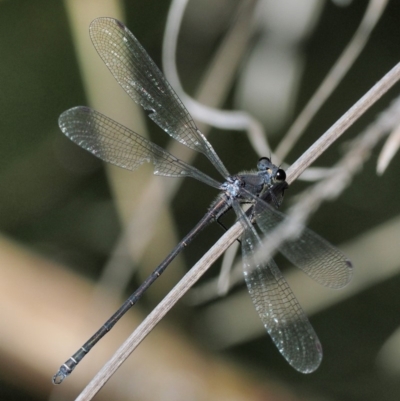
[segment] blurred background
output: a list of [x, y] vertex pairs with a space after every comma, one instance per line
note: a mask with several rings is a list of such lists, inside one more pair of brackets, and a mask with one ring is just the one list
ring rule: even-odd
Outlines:
[[[55, 388], [50, 381], [55, 372], [99, 327], [203, 215], [217, 192], [191, 179], [177, 180], [152, 176], [152, 168], [144, 166], [132, 173], [106, 165], [66, 139], [57, 126], [58, 115], [76, 105], [89, 105], [167, 148], [217, 179], [217, 175], [203, 156], [194, 157], [172, 141], [136, 107], [115, 81], [90, 44], [88, 26], [95, 17], [108, 16], [123, 20], [161, 69], [163, 34], [171, 5], [168, 0], [94, 1], [4, 0], [0, 2], [0, 298], [0, 400], [64, 400], [74, 399], [123, 341], [183, 275], [224, 232], [215, 224], [195, 240], [126, 317], [98, 344], [63, 384]], [[236, 284], [225, 298], [217, 298], [216, 280], [222, 262], [217, 262], [196, 287], [163, 320], [94, 399], [121, 400], [398, 400], [400, 395], [400, 239], [400, 160], [395, 157], [382, 176], [375, 173], [382, 142], [344, 193], [333, 202], [325, 203], [311, 219], [308, 226], [344, 251], [356, 266], [352, 283], [340, 292], [320, 287], [278, 257], [278, 261], [318, 335], [324, 350], [324, 358], [318, 371], [307, 376], [293, 370], [281, 356], [262, 327], [243, 283]], [[400, 5], [397, 1], [267, 1], [189, 0], [181, 21], [171, 23], [179, 32], [175, 62], [184, 91], [205, 104], [227, 110], [244, 109], [262, 125], [273, 151], [355, 33], [369, 6], [376, 5], [375, 15], [382, 14], [365, 47], [346, 76], [283, 161], [290, 165], [373, 85], [399, 61]], [[265, 142], [256, 150], [244, 129], [220, 130], [198, 122], [231, 173], [255, 167]], [[344, 154], [348, 141], [358, 135], [399, 94], [397, 85], [312, 166], [330, 168]], [[297, 180], [286, 193], [284, 211], [310, 183]]]

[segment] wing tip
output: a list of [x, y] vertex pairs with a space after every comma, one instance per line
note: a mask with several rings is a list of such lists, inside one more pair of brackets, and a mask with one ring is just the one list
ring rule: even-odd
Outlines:
[[308, 353], [307, 357], [302, 359], [298, 365], [293, 360], [292, 363], [288, 361], [292, 367], [301, 373], [306, 374], [310, 374], [316, 371], [319, 367], [322, 361], [323, 357], [323, 353], [322, 346], [318, 338], [315, 336], [315, 348], [312, 356]]

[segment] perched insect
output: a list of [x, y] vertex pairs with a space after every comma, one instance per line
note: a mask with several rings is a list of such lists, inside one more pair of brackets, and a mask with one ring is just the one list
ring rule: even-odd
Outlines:
[[[60, 115], [59, 124], [63, 133], [80, 146], [106, 162], [131, 170], [146, 162], [154, 163], [154, 174], [170, 177], [192, 177], [219, 190], [219, 195], [203, 218], [105, 324], [70, 358], [62, 365], [53, 379], [54, 384], [60, 384], [92, 348], [139, 299], [146, 290], [160, 275], [185, 246], [205, 227], [230, 209], [234, 210], [244, 229], [241, 239], [245, 281], [254, 304], [266, 329], [280, 352], [293, 367], [303, 373], [313, 372], [319, 365], [322, 358], [322, 347], [310, 323], [279, 269], [273, 260], [259, 260], [255, 251], [263, 244], [252, 222], [257, 224], [262, 233], [266, 235], [287, 217], [276, 210], [282, 201], [284, 191], [287, 187], [285, 171], [274, 165], [268, 157], [260, 158], [255, 172], [230, 175], [211, 145], [199, 130], [183, 104], [147, 53], [130, 31], [119, 21], [109, 18], [98, 18], [91, 23], [90, 34], [96, 50], [118, 82], [132, 99], [150, 113], [149, 117], [174, 139], [207, 157], [225, 180], [221, 183], [175, 157], [160, 147], [111, 119], [87, 107], [75, 107]], [[337, 249], [312, 231], [305, 228], [296, 240], [286, 242], [279, 249], [288, 259], [321, 284], [336, 288], [346, 285], [351, 278], [352, 266], [349, 260]], [[245, 213], [241, 207], [242, 203], [251, 204], [252, 208]]]

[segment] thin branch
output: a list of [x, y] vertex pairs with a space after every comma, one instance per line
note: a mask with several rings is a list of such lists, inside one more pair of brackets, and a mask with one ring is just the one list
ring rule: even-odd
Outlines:
[[[240, 235], [244, 231], [241, 223], [237, 222], [219, 240], [184, 277], [132, 334], [116, 352], [110, 360], [99, 372], [82, 392], [76, 400], [90, 400], [101, 388], [118, 368], [155, 326], [201, 276]], [[292, 182], [325, 150], [344, 133], [347, 128], [352, 124], [388, 90], [400, 79], [400, 62], [369, 91], [329, 130], [313, 145], [299, 159], [289, 170], [287, 176], [288, 182]], [[288, 233], [279, 236], [275, 235], [275, 231], [280, 234], [280, 229], [285, 228], [280, 225], [268, 238], [268, 251], [273, 252], [280, 243], [275, 239], [288, 238]], [[272, 242], [275, 247], [272, 251], [270, 247]]]
[[305, 221], [321, 204], [324, 200], [333, 199], [339, 195], [350, 183], [353, 177], [361, 168], [366, 159], [369, 157], [373, 148], [384, 135], [395, 126], [399, 124], [400, 117], [400, 99], [398, 98], [388, 110], [380, 116], [376, 122], [372, 125], [359, 137], [355, 139], [351, 145], [351, 149], [332, 171], [331, 177], [317, 184], [306, 192], [287, 215], [291, 217], [283, 223], [277, 226], [263, 242], [263, 246], [258, 252], [260, 257], [267, 259], [271, 257], [275, 251], [286, 241], [296, 237], [301, 231]]
[[358, 101], [324, 134], [287, 170], [287, 181], [289, 184], [298, 178], [301, 173], [310, 165], [334, 142], [360, 117], [395, 84], [400, 80], [400, 63], [398, 63]]
[[382, 175], [385, 171], [391, 161], [396, 154], [400, 146], [400, 126], [399, 126], [394, 128], [394, 129], [390, 134], [381, 151], [378, 157], [377, 166], [377, 174]]

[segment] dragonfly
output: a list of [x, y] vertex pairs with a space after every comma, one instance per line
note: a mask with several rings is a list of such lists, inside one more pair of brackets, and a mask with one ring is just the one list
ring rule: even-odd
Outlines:
[[[257, 251], [263, 245], [260, 233], [265, 236], [288, 217], [277, 210], [288, 187], [285, 171], [272, 163], [268, 157], [259, 158], [257, 170], [231, 175], [209, 142], [199, 130], [190, 114], [171, 86], [143, 47], [125, 25], [115, 19], [105, 17], [96, 19], [91, 23], [89, 31], [94, 47], [116, 80], [133, 100], [144, 108], [150, 118], [171, 137], [189, 148], [205, 155], [223, 178], [223, 182], [219, 182], [192, 166], [180, 160], [159, 146], [104, 115], [88, 107], [80, 106], [68, 110], [60, 115], [59, 124], [62, 132], [74, 142], [104, 161], [129, 170], [134, 170], [144, 163], [153, 163], [154, 174], [169, 177], [190, 177], [219, 190], [219, 194], [204, 216], [198, 223], [141, 285], [88, 341], [64, 363], [53, 377], [53, 384], [60, 384], [74, 369], [93, 347], [142, 296], [147, 289], [161, 274], [176, 256], [188, 245], [201, 230], [230, 210], [234, 210], [243, 227], [241, 239], [244, 278], [251, 298], [265, 328], [281, 354], [293, 368], [303, 373], [311, 373], [317, 369], [322, 359], [322, 346], [308, 319], [273, 258], [264, 261]], [[341, 288], [350, 281], [352, 274], [352, 264], [344, 254], [316, 233], [304, 227], [296, 239], [285, 241], [278, 250], [291, 262], [320, 284], [334, 288]], [[249, 204], [250, 208], [244, 211], [243, 204]]]

